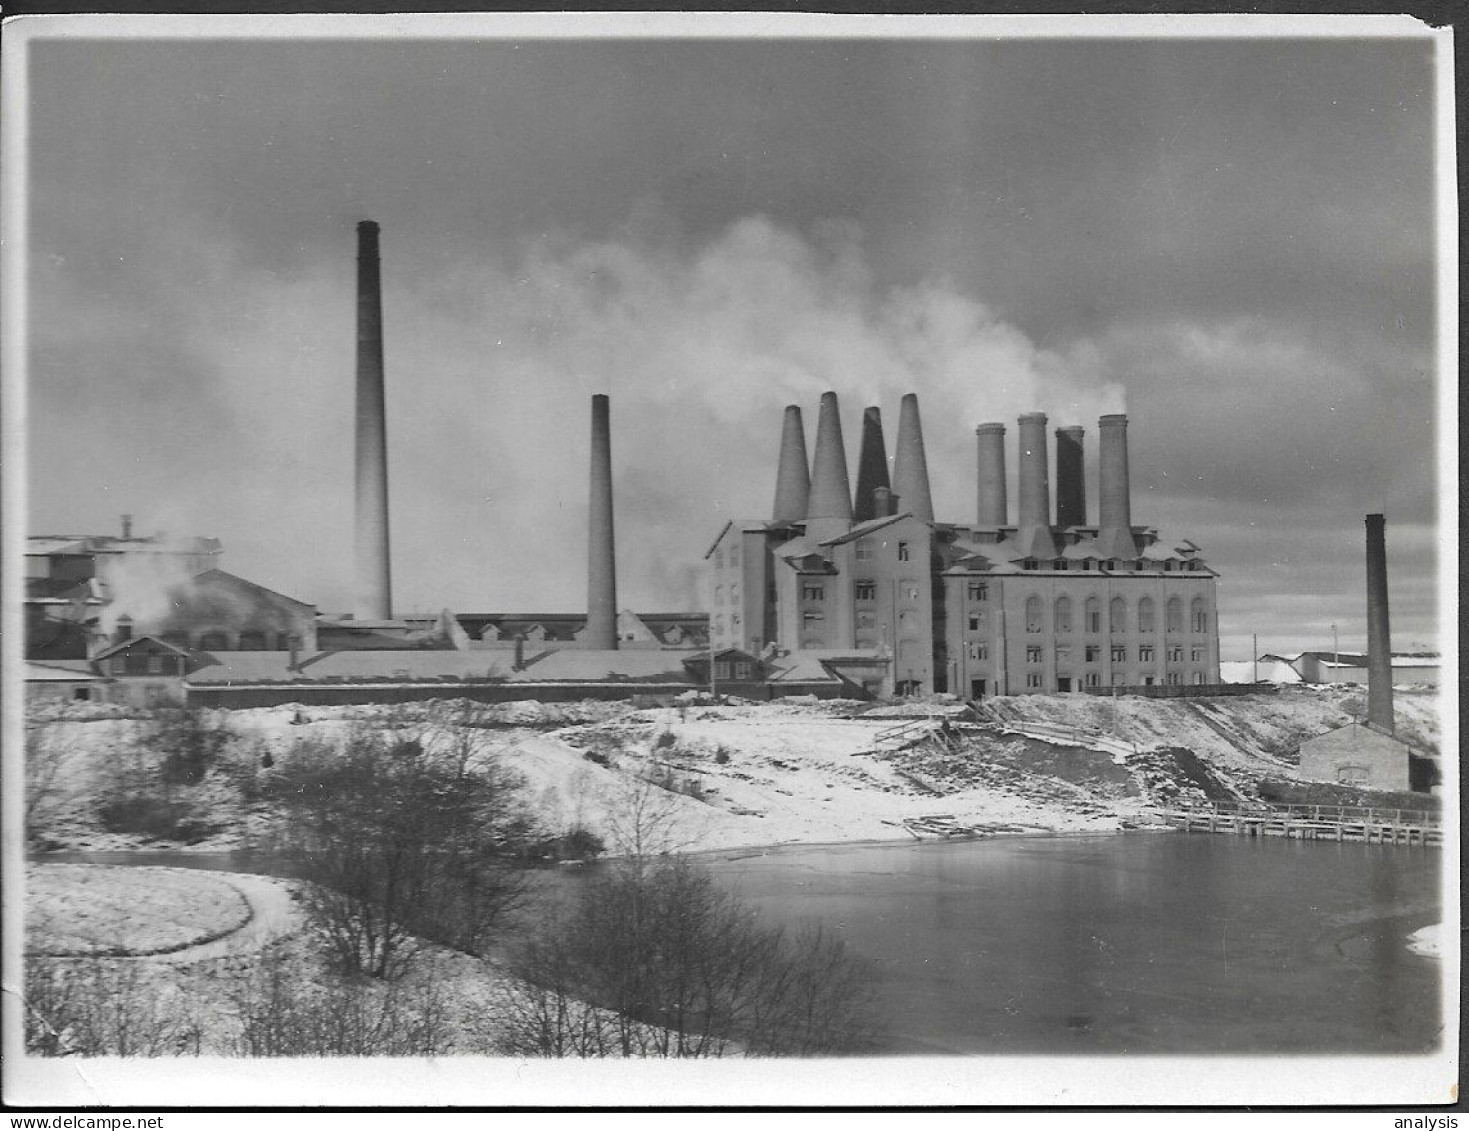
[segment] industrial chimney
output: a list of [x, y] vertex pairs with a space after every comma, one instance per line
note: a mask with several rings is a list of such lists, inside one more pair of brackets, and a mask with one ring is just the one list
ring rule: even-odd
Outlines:
[[124, 513], [121, 517], [121, 537], [123, 541], [128, 541], [132, 540], [133, 515]]
[[1068, 426], [1056, 429], [1056, 526], [1061, 527], [1086, 526], [1086, 503], [1083, 440], [1085, 430], [1080, 426]]
[[387, 466], [381, 293], [377, 224], [369, 220], [358, 223], [355, 507], [356, 535], [354, 613], [358, 620], [388, 620], [391, 616]]
[[1368, 657], [1368, 723], [1390, 735], [1395, 732], [1392, 680], [1391, 651], [1385, 543], [1385, 517], [1381, 514], [1370, 514], [1365, 517]]
[[882, 516], [875, 503], [875, 493], [878, 488], [890, 488], [890, 483], [879, 407], [869, 407], [864, 410], [863, 425], [859, 454], [854, 519], [859, 522]]
[[785, 407], [775, 497], [772, 518], [777, 523], [798, 522], [806, 517], [810, 491], [810, 480], [801, 410], [796, 404]]
[[617, 648], [617, 608], [609, 408], [609, 397], [600, 394], [592, 396], [588, 581], [588, 618], [584, 635], [586, 646], [591, 649], [613, 650]]
[[817, 541], [845, 533], [851, 524], [852, 510], [848, 474], [837, 397], [834, 392], [826, 392], [821, 397], [810, 493], [807, 511], [807, 536]]
[[997, 422], [981, 423], [976, 429], [977, 445], [977, 476], [978, 498], [977, 521], [979, 525], [1006, 526], [1008, 521], [1008, 512], [1004, 444], [1005, 425]]
[[1022, 557], [1047, 559], [1055, 556], [1055, 546], [1050, 527], [1050, 501], [1046, 414], [1035, 412], [1019, 416], [1019, 518], [1017, 536], [1018, 548]]
[[907, 512], [926, 522], [935, 521], [917, 397], [913, 392], [902, 397], [891, 490], [902, 500]]
[[1129, 469], [1127, 441], [1128, 417], [1124, 414], [1103, 415], [1099, 421], [1100, 443], [1099, 467], [1100, 471], [1098, 553], [1104, 558], [1124, 560], [1136, 559], [1138, 550], [1131, 523]]

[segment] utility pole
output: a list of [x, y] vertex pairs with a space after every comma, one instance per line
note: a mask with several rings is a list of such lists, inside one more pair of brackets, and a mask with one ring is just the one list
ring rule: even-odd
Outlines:
[[[1339, 668], [1339, 653], [1338, 630], [1337, 624], [1333, 623], [1331, 626], [1333, 634], [1333, 650], [1334, 668]], [[1337, 674], [1334, 669], [1333, 678]]]
[[1252, 682], [1258, 683], [1258, 641], [1257, 634], [1252, 634], [1252, 660], [1253, 664], [1252, 673]]

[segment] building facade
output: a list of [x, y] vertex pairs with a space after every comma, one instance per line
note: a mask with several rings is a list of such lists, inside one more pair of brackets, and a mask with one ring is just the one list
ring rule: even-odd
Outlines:
[[[973, 699], [996, 695], [1090, 691], [1159, 685], [1206, 686], [1219, 683], [1216, 577], [1196, 545], [1131, 523], [1124, 416], [1103, 417], [1099, 522], [1087, 522], [1080, 427], [1057, 429], [1056, 519], [1052, 518], [1044, 415], [1022, 416], [1018, 522], [1010, 523], [1004, 481], [1003, 425], [979, 426], [978, 521], [972, 524], [938, 522], [932, 512], [915, 397], [905, 397], [891, 487], [867, 474], [854, 504], [848, 493], [835, 394], [823, 396], [814, 463], [803, 492], [797, 468], [805, 469], [797, 407], [787, 408], [775, 512], [769, 521], [728, 522], [706, 554], [712, 646], [769, 654], [792, 650], [847, 649], [886, 660], [886, 694], [946, 692]], [[860, 468], [886, 467], [878, 410], [866, 410]]]

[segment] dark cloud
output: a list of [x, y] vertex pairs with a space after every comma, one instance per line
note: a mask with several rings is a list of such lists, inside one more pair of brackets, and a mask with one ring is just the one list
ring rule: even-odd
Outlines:
[[1282, 639], [1318, 644], [1322, 623], [1359, 628], [1361, 514], [1381, 509], [1414, 548], [1391, 563], [1402, 622], [1423, 635], [1431, 625], [1436, 476], [1432, 57], [1427, 41], [1339, 40], [898, 42], [812, 41], [47, 42], [30, 53], [30, 456], [33, 522], [45, 528], [110, 528], [122, 509], [225, 540], [232, 569], [332, 608], [344, 604], [349, 542], [353, 223], [367, 215], [383, 223], [396, 581], [403, 608], [579, 607], [583, 598], [586, 396], [613, 392], [623, 601], [642, 608], [697, 604], [696, 563], [724, 518], [762, 515], [769, 504], [781, 406], [839, 391], [853, 459], [861, 408], [920, 392], [940, 517], [972, 517], [973, 424], [1037, 408], [1092, 429], [1100, 411], [1131, 413], [1136, 518], [1199, 541], [1223, 574], [1226, 653], [1267, 620]]

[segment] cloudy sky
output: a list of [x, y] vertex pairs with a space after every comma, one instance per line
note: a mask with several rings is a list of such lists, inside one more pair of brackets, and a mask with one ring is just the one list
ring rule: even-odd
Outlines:
[[1434, 642], [1437, 498], [1433, 47], [1429, 40], [762, 39], [118, 40], [33, 40], [29, 52], [29, 494], [33, 532], [112, 532], [124, 511], [143, 529], [221, 537], [228, 570], [334, 611], [350, 607], [355, 222], [382, 224], [395, 604], [397, 611], [581, 610], [584, 602], [588, 397], [611, 393], [621, 603], [643, 611], [699, 607], [699, 562], [725, 518], [768, 515], [783, 405], [803, 404], [811, 433], [821, 392], [839, 393], [853, 465], [862, 407], [880, 405], [892, 441], [901, 394], [919, 393], [939, 518], [974, 520], [974, 425], [1008, 421], [1027, 410], [1086, 426], [1093, 515], [1097, 415], [1129, 413], [1135, 520], [1195, 540], [1220, 572], [1224, 658], [1246, 658], [1251, 632], [1278, 649], [1364, 642], [1363, 514], [1387, 513], [1395, 645]]

